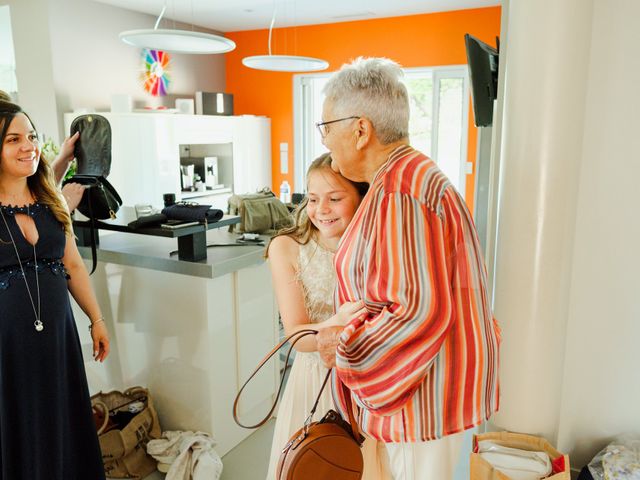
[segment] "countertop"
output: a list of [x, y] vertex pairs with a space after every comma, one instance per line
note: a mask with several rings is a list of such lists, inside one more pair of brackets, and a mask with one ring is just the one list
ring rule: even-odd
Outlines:
[[[108, 263], [144, 268], [205, 278], [216, 278], [249, 266], [263, 262], [266, 246], [243, 245], [239, 246], [221, 246], [207, 248], [207, 259], [197, 262], [182, 261], [178, 260], [177, 253], [170, 256], [170, 252], [177, 250], [177, 239], [157, 237], [128, 233], [118, 233], [101, 231], [97, 255], [98, 261]], [[234, 243], [239, 235], [230, 233], [225, 228], [207, 231], [207, 244], [223, 244]], [[78, 247], [83, 258], [91, 260], [91, 247]], [[260, 237], [268, 244], [269, 236], [264, 235]]]

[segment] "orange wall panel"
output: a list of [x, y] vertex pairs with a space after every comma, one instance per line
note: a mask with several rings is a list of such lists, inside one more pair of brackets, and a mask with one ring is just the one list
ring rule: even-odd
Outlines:
[[[500, 7], [474, 9], [371, 20], [274, 29], [272, 41], [272, 53], [318, 57], [329, 61], [329, 72], [339, 69], [341, 65], [359, 56], [383, 56], [394, 60], [404, 67], [425, 67], [466, 64], [466, 56], [463, 35], [468, 32], [493, 46], [500, 31]], [[293, 185], [293, 74], [253, 70], [242, 65], [241, 60], [246, 56], [268, 54], [268, 29], [227, 33], [227, 36], [236, 42], [237, 48], [226, 55], [226, 91], [234, 95], [235, 114], [267, 115], [272, 121], [272, 160], [273, 190], [277, 191], [283, 179]], [[466, 198], [472, 209], [476, 151], [476, 129], [473, 125], [472, 110], [469, 111], [468, 161], [474, 163], [474, 174], [467, 177]], [[289, 143], [289, 174], [280, 174], [280, 141]]]

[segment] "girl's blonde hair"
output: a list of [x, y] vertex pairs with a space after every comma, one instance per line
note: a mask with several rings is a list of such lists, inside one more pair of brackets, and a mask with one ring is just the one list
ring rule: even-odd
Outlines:
[[[36, 172], [27, 179], [27, 184], [30, 191], [39, 203], [48, 206], [54, 216], [62, 225], [66, 235], [72, 235], [72, 224], [70, 216], [59, 189], [56, 186], [52, 170], [44, 156], [41, 154]], [[15, 117], [21, 113], [25, 115], [35, 130], [35, 126], [29, 117], [18, 105], [8, 102], [0, 100], [0, 150], [4, 146], [4, 142], [9, 126]]]
[[[284, 235], [289, 236], [299, 244], [304, 245], [308, 243], [317, 231], [316, 227], [310, 220], [307, 214], [308, 195], [298, 204], [293, 214], [294, 220], [293, 226], [285, 228], [277, 232], [272, 239]], [[340, 175], [331, 169], [331, 158], [330, 153], [325, 153], [313, 161], [309, 167], [306, 176], [307, 186], [312, 172], [323, 169], [329, 169], [333, 174]], [[368, 187], [367, 183], [356, 182], [346, 179], [356, 188], [361, 198], [366, 194]], [[265, 257], [268, 257], [269, 245], [265, 253]]]

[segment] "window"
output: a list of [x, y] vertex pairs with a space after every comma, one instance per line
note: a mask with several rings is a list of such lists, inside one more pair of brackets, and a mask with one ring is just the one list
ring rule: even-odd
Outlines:
[[[409, 92], [410, 108], [410, 122], [409, 129], [411, 145], [434, 159], [460, 192], [464, 196], [466, 159], [467, 151], [468, 77], [466, 65], [453, 67], [405, 69], [405, 83]], [[320, 121], [324, 97], [321, 90], [331, 74], [304, 74], [294, 76], [294, 95], [295, 191], [304, 191], [304, 175], [311, 161], [326, 151], [314, 126], [315, 122]]]
[[15, 96], [17, 89], [17, 84], [15, 72], [15, 60], [10, 17], [9, 6], [0, 6], [0, 89]]

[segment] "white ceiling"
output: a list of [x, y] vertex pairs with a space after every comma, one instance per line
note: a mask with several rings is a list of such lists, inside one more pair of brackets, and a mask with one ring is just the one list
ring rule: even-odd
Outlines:
[[[227, 32], [268, 28], [275, 8], [276, 12], [275, 27], [331, 23], [427, 13], [492, 6], [500, 4], [500, 0], [265, 0], [93, 0], [102, 3], [152, 15], [157, 17], [166, 4], [166, 10], [161, 27], [171, 28], [170, 21], [177, 21], [223, 32]], [[149, 25], [140, 25], [140, 28], [152, 28], [155, 21], [151, 21]]]

